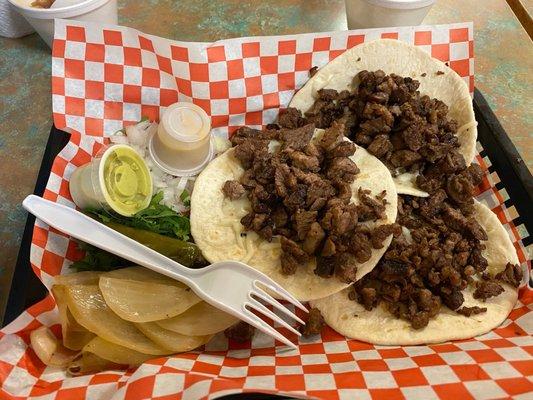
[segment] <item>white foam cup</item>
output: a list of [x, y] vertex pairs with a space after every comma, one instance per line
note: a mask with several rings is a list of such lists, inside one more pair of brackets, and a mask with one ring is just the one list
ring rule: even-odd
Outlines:
[[345, 0], [348, 29], [354, 29], [384, 27], [403, 26], [413, 26], [421, 24], [423, 20], [436, 0]]
[[47, 44], [51, 47], [54, 36], [54, 19], [70, 19], [84, 21], [93, 21], [105, 24], [112, 24], [116, 25], [118, 21], [117, 0], [81, 0], [74, 4], [65, 7], [53, 8], [47, 8], [49, 9], [32, 7], [31, 4], [34, 0], [8, 0], [15, 8], [32, 26]]

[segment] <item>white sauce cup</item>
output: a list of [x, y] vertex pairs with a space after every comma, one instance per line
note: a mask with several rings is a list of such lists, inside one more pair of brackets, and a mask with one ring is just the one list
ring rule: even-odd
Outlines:
[[157, 132], [150, 138], [148, 148], [151, 158], [158, 167], [169, 174], [177, 176], [193, 176], [198, 174], [212, 158], [214, 154], [214, 147], [212, 137], [210, 133], [211, 127], [210, 118], [204, 110], [195, 104], [186, 102], [178, 102], [167, 107], [164, 111], [159, 124]]
[[423, 20], [436, 0], [345, 0], [348, 29], [354, 29], [384, 27], [401, 26], [412, 26], [421, 24]]
[[31, 4], [34, 0], [8, 0], [13, 6], [33, 27], [50, 48], [54, 37], [54, 18], [69, 19], [84, 21], [93, 21], [105, 24], [118, 24], [117, 0], [81, 0], [77, 3], [66, 7], [45, 9], [32, 7]]

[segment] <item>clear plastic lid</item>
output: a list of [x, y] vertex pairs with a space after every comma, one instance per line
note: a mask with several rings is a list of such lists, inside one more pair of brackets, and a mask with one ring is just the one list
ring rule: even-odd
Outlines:
[[127, 145], [118, 144], [107, 147], [96, 156], [91, 163], [91, 174], [92, 186], [96, 197], [104, 209], [111, 209], [124, 216], [130, 216], [144, 209], [149, 205], [153, 192], [152, 176], [144, 160], [134, 149]]
[[203, 109], [191, 103], [181, 102], [167, 107], [163, 114], [157, 131], [149, 140], [148, 150], [153, 161], [159, 168], [168, 173], [177, 176], [192, 176], [198, 174], [212, 158], [214, 154], [214, 146], [211, 139], [211, 122], [209, 117]]

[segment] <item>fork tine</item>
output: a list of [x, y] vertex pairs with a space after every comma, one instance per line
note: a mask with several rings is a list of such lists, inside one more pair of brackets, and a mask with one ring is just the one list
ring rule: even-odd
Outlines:
[[255, 284], [257, 291], [252, 293], [253, 295], [258, 297], [275, 308], [280, 311], [288, 317], [292, 319], [303, 325], [306, 323], [295, 314], [290, 311], [284, 306], [258, 286]]
[[276, 322], [292, 332], [298, 336], [301, 336], [301, 333], [291, 326], [290, 324], [283, 320], [277, 315], [257, 300], [253, 299], [251, 302], [251, 307], [267, 316], [275, 322]]
[[253, 284], [259, 283], [270, 289], [274, 293], [278, 295], [283, 299], [289, 302], [303, 311], [307, 313], [308, 311], [306, 307], [291, 294], [270, 278], [265, 275], [261, 277], [261, 280], [257, 279]]
[[245, 308], [246, 312], [241, 316], [241, 319], [270, 336], [274, 337], [274, 338], [288, 346], [294, 349], [297, 349], [297, 345], [289, 340], [264, 321], [254, 314], [249, 310]]

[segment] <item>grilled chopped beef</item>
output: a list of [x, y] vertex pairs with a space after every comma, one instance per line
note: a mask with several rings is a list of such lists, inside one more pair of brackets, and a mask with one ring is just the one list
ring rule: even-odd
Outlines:
[[[344, 138], [347, 124], [353, 124], [347, 119], [333, 122], [323, 133], [321, 137], [311, 140], [315, 130], [315, 125], [305, 120], [297, 110], [287, 109], [279, 116], [279, 126], [271, 126], [266, 137], [274, 138], [279, 142], [279, 146], [269, 146], [269, 140], [264, 139], [256, 129], [240, 128], [231, 139], [234, 146], [233, 155], [245, 170], [239, 181], [227, 181], [223, 187], [224, 194], [231, 199], [237, 199], [245, 194], [251, 203], [251, 211], [240, 220], [246, 231], [253, 231], [270, 242], [275, 236], [279, 236], [282, 250], [280, 255], [281, 271], [286, 275], [294, 274], [300, 266], [305, 268], [308, 262], [316, 258], [315, 274], [325, 277], [335, 277], [345, 282], [353, 282], [356, 278], [357, 264], [368, 261], [372, 255], [372, 249], [382, 248], [386, 239], [398, 230], [392, 225], [381, 225], [374, 230], [359, 223], [385, 219], [386, 191], [374, 197], [369, 191], [361, 190], [355, 195], [359, 198], [357, 204], [352, 203], [352, 184], [360, 171], [350, 157], [356, 152], [356, 146]], [[321, 90], [318, 97], [325, 102], [334, 100], [347, 106], [351, 100], [348, 92], [337, 93], [333, 90]]]
[[245, 193], [245, 189], [242, 184], [241, 185], [238, 181], [232, 180], [230, 181], [226, 181], [222, 188], [222, 190], [225, 196], [231, 200], [235, 200], [241, 198]]
[[498, 283], [493, 280], [486, 281], [479, 281], [473, 296], [476, 299], [480, 299], [484, 301], [489, 298], [497, 296], [503, 292], [504, 288]]
[[303, 126], [304, 120], [300, 111], [294, 108], [289, 108], [279, 113], [278, 123], [282, 128], [293, 129]]
[[519, 287], [523, 277], [523, 273], [522, 269], [520, 265], [513, 264], [508, 262], [505, 269], [499, 273], [495, 274], [495, 278], [500, 281], [508, 284], [516, 288]]
[[325, 233], [319, 223], [315, 221], [311, 224], [306, 236], [302, 245], [303, 249], [307, 254], [312, 255], [316, 253], [320, 246], [325, 236]]
[[463, 306], [463, 307], [455, 311], [458, 313], [465, 316], [470, 317], [470, 316], [486, 312], [488, 308], [475, 306], [469, 307]]
[[387, 135], [377, 135], [368, 146], [367, 149], [369, 152], [379, 158], [385, 158], [393, 149], [393, 145], [389, 139]]
[[308, 124], [299, 128], [291, 129], [281, 129], [280, 139], [284, 142], [284, 147], [289, 147], [295, 150], [302, 150], [309, 144], [314, 132], [315, 128], [314, 124]]
[[[374, 239], [394, 235], [391, 245], [387, 250], [375, 269], [354, 284], [350, 298], [359, 302], [369, 311], [382, 302], [391, 315], [408, 320], [414, 329], [422, 329], [440, 311], [441, 304], [463, 315], [468, 316], [484, 312], [483, 308], [465, 307], [463, 291], [468, 285], [477, 285], [474, 294], [475, 298], [484, 300], [500, 294], [504, 289], [494, 279], [517, 286], [521, 279], [521, 269], [508, 263], [505, 270], [492, 279], [486, 272], [487, 262], [482, 255], [483, 241], [487, 239], [486, 233], [472, 215], [467, 217], [464, 210], [458, 206], [454, 200], [449, 198], [445, 190], [441, 189], [426, 198], [420, 198], [402, 195], [398, 199], [398, 217], [397, 222], [409, 231], [409, 237], [400, 232], [399, 226], [385, 225], [374, 229], [371, 238], [371, 245], [375, 247]], [[483, 276], [487, 279], [475, 282], [474, 275]], [[446, 180], [448, 176], [444, 175], [439, 179]]]
[[276, 130], [268, 129], [268, 126], [266, 131], [262, 131], [244, 126], [235, 131], [231, 137], [230, 140], [233, 146], [236, 146], [242, 143], [247, 139], [252, 138], [252, 139], [269, 140], [273, 140], [278, 138], [278, 133]]
[[240, 343], [247, 342], [251, 340], [256, 330], [250, 325], [242, 321], [224, 331], [224, 335], [229, 339], [233, 340]]
[[370, 191], [359, 188], [359, 198], [361, 202], [357, 207], [358, 216], [361, 221], [375, 220], [383, 218], [385, 214], [385, 209], [386, 201], [385, 197], [386, 193], [382, 193], [375, 198], [370, 196]]
[[308, 336], [320, 334], [325, 325], [324, 319], [320, 312], [317, 308], [311, 308], [309, 311], [307, 320], [305, 325], [300, 327], [300, 331], [304, 336]]
[[[394, 174], [405, 172], [420, 173], [418, 186], [431, 193], [445, 185], [450, 197], [460, 203], [469, 197], [472, 187], [478, 185], [481, 179], [480, 169], [472, 166], [465, 175], [460, 173], [466, 169], [465, 162], [458, 150], [457, 123], [448, 117], [448, 106], [441, 101], [421, 94], [418, 90], [419, 82], [409, 77], [403, 77], [393, 74], [387, 75], [382, 71], [361, 71], [354, 79], [354, 88], [351, 92], [347, 91], [340, 92], [330, 89], [321, 89], [314, 103], [305, 114], [306, 122], [313, 122], [317, 127], [328, 129], [343, 120], [346, 135], [384, 162]], [[459, 176], [447, 182], [442, 182], [436, 186], [435, 177], [453, 172]]]

